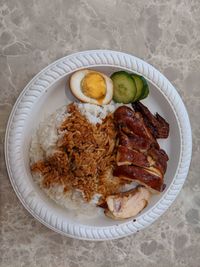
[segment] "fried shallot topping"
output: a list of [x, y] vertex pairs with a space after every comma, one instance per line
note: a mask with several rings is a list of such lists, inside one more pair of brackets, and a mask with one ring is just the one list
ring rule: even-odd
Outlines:
[[104, 199], [109, 195], [118, 192], [121, 186], [125, 182], [119, 178], [112, 178], [112, 170], [116, 161], [116, 131], [112, 114], [110, 114], [103, 120], [102, 124], [91, 124], [80, 112], [74, 104], [71, 104], [67, 106], [69, 115], [61, 125], [59, 129], [60, 137], [57, 143], [57, 149], [52, 156], [47, 157], [45, 160], [37, 162], [31, 166], [32, 172], [38, 172], [42, 174], [43, 178], [43, 186], [47, 188], [56, 184], [63, 185], [66, 191], [73, 189], [78, 189], [82, 191], [87, 202], [90, 201], [95, 194], [98, 193], [102, 194]]

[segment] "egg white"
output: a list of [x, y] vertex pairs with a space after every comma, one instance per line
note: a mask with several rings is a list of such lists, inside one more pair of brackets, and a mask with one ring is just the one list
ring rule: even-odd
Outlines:
[[[113, 95], [113, 83], [111, 79], [109, 77], [102, 73], [86, 69], [82, 70], [80, 70], [73, 73], [70, 79], [70, 88], [74, 96], [81, 101], [87, 103], [99, 105], [104, 105], [110, 103], [112, 99]], [[100, 74], [104, 79], [106, 84], [106, 94], [104, 98], [101, 102], [101, 103], [97, 100], [93, 98], [91, 98], [85, 95], [82, 91], [81, 86], [81, 82], [84, 77], [89, 73], [93, 72]]]

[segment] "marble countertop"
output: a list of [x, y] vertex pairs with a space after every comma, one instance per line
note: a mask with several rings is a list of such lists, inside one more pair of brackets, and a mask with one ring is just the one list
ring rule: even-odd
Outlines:
[[[200, 166], [199, 162], [200, 154], [200, 57], [200, 2], [196, 0], [189, 1], [173, 0], [166, 1], [158, 0], [141, 1], [133, 0], [108, 0], [102, 1], [74, 0], [29, 0], [0, 0], [0, 7], [0, 263], [0, 267], [19, 266], [45, 266], [76, 267], [80, 266], [95, 267], [119, 266], [128, 267], [151, 267], [155, 266], [164, 267], [172, 266], [193, 267], [200, 267]], [[134, 235], [117, 240], [105, 242], [91, 242], [75, 240], [60, 235], [48, 229], [33, 218], [23, 207], [17, 198], [10, 184], [6, 170], [3, 147], [6, 124], [10, 112], [20, 92], [33, 76], [48, 64], [61, 57], [76, 51], [99, 48], [118, 50], [133, 54], [149, 62], [166, 75], [175, 86], [181, 95], [189, 112], [193, 133], [193, 156], [188, 178], [181, 192], [174, 203], [163, 216], [156, 221], [152, 226]]]

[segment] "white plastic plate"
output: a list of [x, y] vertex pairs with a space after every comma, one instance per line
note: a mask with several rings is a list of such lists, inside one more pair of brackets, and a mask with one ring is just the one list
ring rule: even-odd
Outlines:
[[[17, 100], [14, 106], [9, 119], [5, 139], [5, 155], [7, 168], [11, 183], [18, 197], [24, 206], [35, 218], [48, 227], [57, 232], [75, 238], [90, 240], [105, 240], [123, 237], [131, 234], [146, 227], [154, 222], [157, 218], [163, 214], [172, 203], [180, 191], [185, 181], [189, 168], [191, 157], [192, 143], [190, 123], [186, 109], [179, 95], [176, 90], [168, 80], [157, 70], [147, 63], [133, 56], [119, 52], [104, 50], [93, 50], [73, 54], [60, 59], [51, 64], [34, 77], [24, 89]], [[164, 192], [153, 197], [150, 203], [135, 219], [129, 219], [122, 221], [115, 221], [105, 217], [103, 213], [94, 218], [86, 219], [85, 217], [77, 216], [72, 212], [58, 205], [48, 198], [34, 182], [31, 175], [29, 165], [29, 150], [32, 133], [44, 116], [53, 112], [59, 107], [72, 101], [73, 99], [69, 92], [67, 84], [70, 74], [75, 71], [84, 68], [89, 68], [101, 71], [109, 75], [114, 72], [121, 69], [137, 73], [144, 76], [149, 82], [150, 92], [149, 97], [142, 102], [153, 112], [157, 112], [169, 122], [170, 126], [170, 134], [168, 139], [160, 141], [161, 148], [165, 149], [169, 157], [168, 167], [165, 176], [166, 188]]]

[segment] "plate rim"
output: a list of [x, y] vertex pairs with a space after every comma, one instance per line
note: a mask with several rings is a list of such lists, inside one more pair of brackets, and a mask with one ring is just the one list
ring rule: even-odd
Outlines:
[[[4, 146], [5, 160], [9, 178], [16, 194], [22, 204], [30, 214], [47, 227], [59, 233], [73, 238], [97, 241], [107, 240], [120, 238], [136, 232], [150, 225], [164, 213], [171, 205], [179, 193], [186, 179], [189, 169], [192, 152], [192, 139], [191, 128], [188, 114], [185, 106], [180, 96], [173, 85], [169, 81], [168, 79], [150, 64], [132, 55], [126, 53], [110, 50], [88, 50], [71, 54], [61, 58], [53, 62], [44, 68], [32, 78], [19, 95], [13, 107], [9, 117], [6, 129]], [[52, 221], [42, 218], [37, 213], [26, 201], [23, 194], [16, 185], [15, 178], [13, 174], [9, 156], [10, 135], [13, 130], [11, 127], [16, 116], [15, 113], [25, 95], [37, 81], [39, 79], [49, 70], [51, 74], [52, 69], [55, 68], [58, 76], [54, 75], [55, 77], [51, 85], [64, 76], [78, 69], [84, 68], [88, 67], [88, 61], [91, 67], [108, 66], [120, 67], [128, 70], [132, 67], [133, 71], [144, 76], [163, 94], [173, 110], [177, 120], [181, 139], [181, 151], [176, 173], [168, 189], [161, 198], [148, 212], [141, 215], [137, 218], [137, 222], [129, 221], [119, 225], [103, 227], [88, 226], [79, 224], [70, 224], [60, 227], [52, 225]], [[66, 61], [72, 63], [67, 66], [67, 72], [62, 73], [58, 65]], [[159, 207], [164, 197], [166, 201]], [[39, 92], [42, 96], [44, 88]], [[75, 227], [83, 228], [82, 230], [73, 228]], [[96, 63], [91, 65], [91, 61]], [[109, 62], [114, 62], [114, 64], [109, 64]], [[176, 187], [172, 189], [173, 184]], [[183, 123], [185, 128], [182, 129]], [[172, 102], [176, 101], [176, 105]], [[178, 184], [174, 184], [175, 180]], [[183, 168], [183, 161], [185, 165]], [[48, 88], [49, 84], [45, 87]], [[86, 65], [83, 64], [84, 61]]]

